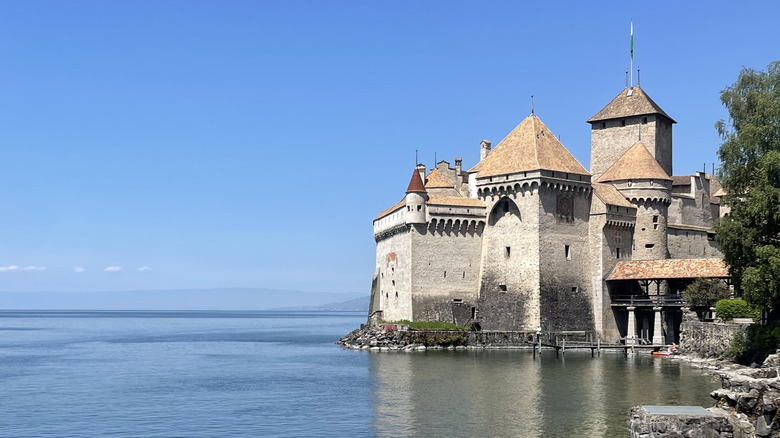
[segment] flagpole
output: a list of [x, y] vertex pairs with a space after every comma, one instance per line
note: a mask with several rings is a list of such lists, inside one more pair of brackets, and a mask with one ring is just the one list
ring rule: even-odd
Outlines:
[[633, 24], [631, 20], [630, 35], [630, 67], [631, 65], [630, 72], [631, 79], [630, 82], [630, 87], [633, 88]]

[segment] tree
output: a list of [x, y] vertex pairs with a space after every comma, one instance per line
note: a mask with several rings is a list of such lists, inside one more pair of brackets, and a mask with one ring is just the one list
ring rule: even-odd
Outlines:
[[764, 72], [743, 67], [736, 82], [721, 92], [721, 100], [729, 112], [728, 122], [721, 120], [715, 124], [723, 142], [717, 153], [722, 164], [718, 175], [726, 192], [721, 202], [731, 208], [730, 215], [718, 220], [715, 225], [716, 239], [723, 253], [736, 287], [746, 301], [773, 310], [780, 310], [780, 61], [774, 61]]
[[713, 307], [717, 301], [730, 298], [730, 291], [721, 279], [703, 278], [697, 278], [682, 292], [683, 300], [691, 307]]

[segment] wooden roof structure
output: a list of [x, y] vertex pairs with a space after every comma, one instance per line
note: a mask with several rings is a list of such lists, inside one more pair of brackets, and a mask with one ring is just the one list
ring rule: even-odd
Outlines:
[[660, 114], [668, 119], [673, 123], [677, 123], [660, 108], [639, 86], [631, 88], [625, 88], [611, 101], [595, 115], [586, 121], [590, 123], [612, 119], [616, 119], [641, 115]]
[[580, 164], [536, 115], [532, 114], [525, 119], [516, 127], [481, 161], [468, 172], [478, 172], [478, 178], [544, 169], [554, 171], [584, 175], [590, 175], [586, 169]]
[[709, 278], [729, 278], [728, 267], [722, 259], [665, 259], [661, 260], [631, 261], [619, 261], [608, 277], [607, 281], [618, 280], [648, 280], [694, 278], [702, 277]]

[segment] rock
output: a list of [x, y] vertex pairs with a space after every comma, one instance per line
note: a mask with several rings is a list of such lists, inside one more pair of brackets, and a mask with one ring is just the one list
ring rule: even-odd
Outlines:
[[[767, 423], [766, 416], [762, 415], [757, 418], [755, 428], [755, 432], [757, 436], [762, 437], [766, 437], [770, 435], [772, 431], [770, 427]], [[769, 421], [771, 424], [771, 417]]]
[[426, 346], [422, 345], [417, 347], [414, 349], [417, 351], [425, 351], [427, 350]]

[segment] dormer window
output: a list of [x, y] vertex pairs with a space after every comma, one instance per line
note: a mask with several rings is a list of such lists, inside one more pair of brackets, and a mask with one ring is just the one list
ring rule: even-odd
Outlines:
[[633, 182], [632, 180], [628, 180], [627, 185], [628, 187], [632, 187], [633, 186]]

